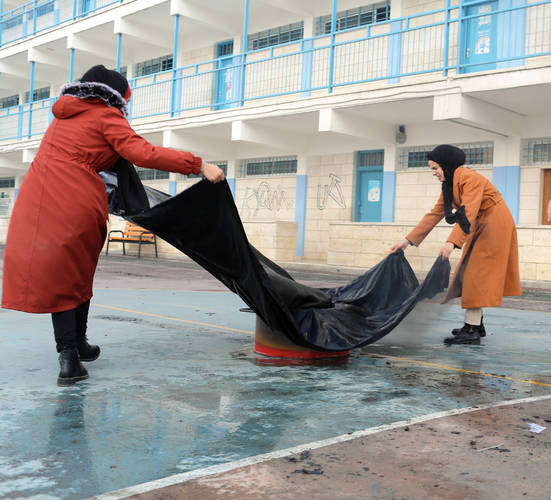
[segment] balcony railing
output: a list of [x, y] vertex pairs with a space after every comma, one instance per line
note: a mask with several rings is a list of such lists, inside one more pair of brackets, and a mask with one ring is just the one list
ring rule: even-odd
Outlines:
[[[321, 96], [355, 86], [361, 89], [366, 82], [381, 81], [381, 86], [402, 81], [423, 81], [431, 73], [447, 75], [451, 71], [458, 73], [486, 71], [514, 66], [526, 67], [531, 59], [551, 55], [551, 0], [491, 11], [456, 6], [370, 25], [361, 29], [348, 30], [241, 54], [231, 55], [150, 75], [132, 79], [131, 120], [135, 121], [154, 117], [170, 119], [193, 110], [211, 111], [248, 105], [257, 100], [284, 100], [289, 96]], [[54, 100], [50, 99], [0, 110], [0, 140], [29, 138], [43, 133], [49, 122], [49, 108]]]
[[122, 2], [124, 0], [34, 0], [18, 7], [0, 14], [0, 46], [34, 35], [44, 30], [55, 27], [65, 22], [74, 20], [88, 15], [100, 9], [109, 5]]

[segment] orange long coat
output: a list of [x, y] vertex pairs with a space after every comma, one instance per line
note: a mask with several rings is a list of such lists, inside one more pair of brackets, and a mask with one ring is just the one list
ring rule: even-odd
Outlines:
[[[461, 296], [462, 307], [466, 309], [498, 306], [502, 304], [502, 296], [521, 296], [518, 261], [518, 246], [515, 222], [505, 202], [493, 184], [480, 174], [465, 167], [458, 167], [454, 174], [453, 197], [454, 209], [464, 204], [466, 215], [471, 225], [468, 236], [457, 223], [447, 240], [459, 248], [463, 247], [463, 253], [445, 301]], [[417, 247], [433, 228], [445, 217], [443, 195], [441, 194], [434, 208], [422, 218], [418, 225], [405, 237]]]
[[200, 172], [201, 158], [188, 153], [152, 145], [134, 132], [120, 110], [99, 100], [82, 99], [71, 96], [61, 96], [53, 106], [54, 119], [46, 131], [36, 156], [22, 183], [10, 221], [4, 255], [2, 307], [34, 313], [58, 312], [72, 309], [91, 298], [94, 272], [105, 239], [108, 208], [105, 186], [97, 172], [111, 168], [120, 155], [138, 166], [188, 174]]

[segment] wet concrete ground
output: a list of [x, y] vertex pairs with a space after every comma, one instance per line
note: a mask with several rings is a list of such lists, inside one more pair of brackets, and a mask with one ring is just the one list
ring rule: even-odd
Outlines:
[[[0, 498], [83, 498], [182, 473], [297, 446], [436, 412], [551, 394], [551, 330], [550, 326], [551, 289], [533, 289], [521, 299], [507, 299], [506, 307], [484, 311], [489, 334], [481, 346], [443, 346], [441, 341], [451, 328], [462, 324], [462, 312], [457, 304], [422, 303], [392, 334], [338, 363], [306, 365], [281, 364], [253, 353], [254, 315], [238, 311], [245, 304], [193, 264], [108, 256], [101, 258], [90, 315], [89, 338], [102, 346], [102, 357], [88, 365], [90, 379], [72, 388], [56, 387], [58, 367], [49, 317], [0, 310], [0, 343], [4, 356], [0, 368]], [[386, 431], [315, 452], [302, 459], [300, 453], [248, 468], [170, 486], [189, 489], [149, 494], [149, 498], [291, 498], [293, 489], [313, 498], [444, 498], [489, 498], [501, 490], [502, 498], [549, 498], [538, 494], [551, 489], [547, 478], [551, 455], [550, 426], [539, 434], [528, 432], [528, 420], [543, 425], [551, 416], [549, 404], [544, 400], [523, 405], [489, 410], [479, 418], [476, 413], [445, 417], [433, 423]], [[298, 280], [317, 286], [335, 286], [349, 281], [351, 275], [330, 270], [297, 270], [291, 272]], [[475, 451], [499, 442], [510, 451]], [[512, 469], [523, 471], [511, 496]], [[478, 471], [473, 480], [461, 472]]]

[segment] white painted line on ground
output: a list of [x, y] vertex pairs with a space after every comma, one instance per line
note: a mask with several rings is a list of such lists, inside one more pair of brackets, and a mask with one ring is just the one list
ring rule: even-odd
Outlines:
[[300, 453], [307, 450], [316, 449], [348, 441], [382, 432], [441, 418], [482, 410], [533, 402], [551, 399], [551, 395], [543, 395], [534, 397], [504, 401], [482, 405], [437, 412], [414, 418], [374, 427], [350, 433], [273, 452], [258, 455], [230, 462], [195, 470], [140, 484], [112, 492], [103, 494], [93, 497], [93, 500], [120, 500], [133, 495], [141, 494], [194, 479], [225, 472], [235, 469], [259, 463]]

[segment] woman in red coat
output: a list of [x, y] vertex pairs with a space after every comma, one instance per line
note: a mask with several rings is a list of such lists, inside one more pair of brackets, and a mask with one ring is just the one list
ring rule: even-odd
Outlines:
[[130, 94], [129, 82], [121, 75], [100, 65], [89, 69], [78, 82], [64, 85], [60, 96], [52, 108], [54, 119], [45, 133], [36, 156], [23, 181], [11, 217], [5, 249], [2, 298], [2, 307], [33, 313], [51, 313], [61, 368], [58, 380], [59, 385], [69, 385], [89, 376], [80, 361], [93, 361], [99, 356], [100, 348], [87, 344], [86, 325], [95, 269], [106, 236], [108, 209], [105, 185], [97, 173], [112, 167], [120, 156], [139, 166], [185, 174], [202, 173], [211, 183], [224, 180], [222, 169], [192, 154], [152, 145], [133, 131], [126, 118], [126, 107]]

